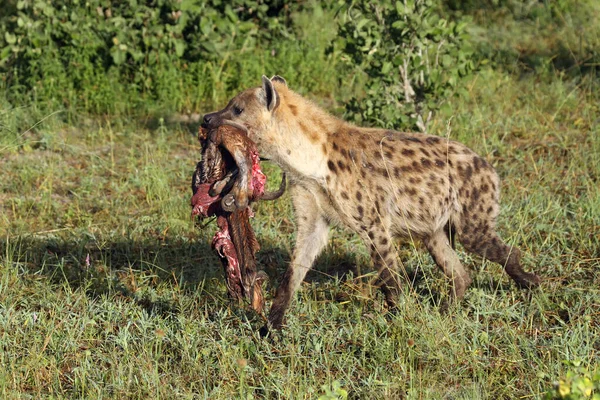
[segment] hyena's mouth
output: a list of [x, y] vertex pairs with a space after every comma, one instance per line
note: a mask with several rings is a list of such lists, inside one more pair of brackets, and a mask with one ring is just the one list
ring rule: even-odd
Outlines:
[[248, 139], [247, 132], [236, 125], [226, 124], [210, 130], [202, 127], [198, 135], [202, 145], [202, 161], [198, 164], [192, 180], [193, 196], [191, 200], [193, 216], [203, 217], [216, 216], [218, 229], [211, 244], [224, 265], [227, 286], [230, 297], [240, 300], [247, 299], [256, 311], [262, 312], [264, 301], [261, 285], [266, 276], [262, 271], [257, 271], [255, 254], [259, 246], [249, 221], [253, 215], [248, 203], [259, 199], [270, 200], [280, 197], [285, 189], [285, 176], [278, 191], [265, 193], [266, 176], [261, 171], [258, 152], [253, 142]]

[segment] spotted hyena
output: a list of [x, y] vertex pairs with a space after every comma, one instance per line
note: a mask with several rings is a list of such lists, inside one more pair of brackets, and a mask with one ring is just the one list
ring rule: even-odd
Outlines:
[[530, 289], [540, 283], [540, 277], [521, 268], [519, 250], [504, 243], [497, 234], [495, 228], [499, 207], [499, 178], [492, 166], [484, 159], [461, 143], [431, 135], [358, 127], [332, 116], [311, 102], [288, 88], [284, 79], [277, 76], [270, 79], [263, 76], [262, 87], [251, 88], [235, 96], [223, 110], [205, 115], [203, 123], [207, 128], [227, 121], [244, 126], [262, 155], [278, 164], [288, 175], [298, 231], [291, 264], [280, 281], [268, 319], [272, 328], [280, 328], [291, 300], [317, 256], [326, 244], [330, 225], [344, 226], [359, 234], [369, 248], [372, 260], [379, 273], [378, 282], [389, 306], [393, 306], [399, 287], [398, 261], [394, 245], [394, 237], [421, 239], [436, 263], [453, 282], [453, 297], [462, 298], [472, 280], [453, 249], [452, 242], [455, 236], [465, 249], [502, 265], [518, 286]]

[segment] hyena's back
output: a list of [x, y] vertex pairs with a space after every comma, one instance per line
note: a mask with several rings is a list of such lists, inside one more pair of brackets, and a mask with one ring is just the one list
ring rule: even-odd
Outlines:
[[332, 134], [326, 150], [329, 157], [328, 167], [331, 172], [328, 184], [339, 202], [338, 206], [344, 220], [358, 231], [380, 219], [388, 219], [393, 235], [428, 237], [449, 224], [458, 232], [465, 232], [470, 224], [492, 228], [499, 211], [499, 180], [495, 171], [484, 159], [462, 144], [435, 136], [379, 130], [363, 130]]

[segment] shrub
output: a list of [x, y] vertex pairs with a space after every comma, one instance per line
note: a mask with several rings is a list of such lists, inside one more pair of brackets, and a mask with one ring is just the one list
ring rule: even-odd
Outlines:
[[600, 400], [600, 371], [592, 372], [581, 366], [581, 362], [565, 362], [570, 367], [564, 378], [559, 381], [552, 390], [548, 391], [545, 397], [546, 400], [556, 400], [560, 399], [571, 400], [581, 400], [585, 399]]
[[232, 51], [240, 52], [253, 47], [257, 38], [267, 41], [286, 34], [291, 1], [236, 0], [228, 2], [217, 0], [170, 0], [109, 2], [100, 0], [66, 0], [46, 1], [8, 0], [0, 14], [0, 71], [5, 87], [11, 88], [13, 98], [33, 92], [37, 99], [55, 99], [67, 106], [78, 105], [93, 112], [116, 112], [115, 104], [129, 105], [141, 96], [166, 102], [180, 109], [187, 100], [178, 96], [177, 84], [201, 88], [200, 96], [211, 96], [222, 84], [221, 73]]
[[379, 1], [357, 0], [342, 6], [340, 36], [343, 40], [343, 50], [349, 60], [365, 72], [368, 76], [364, 97], [352, 99], [346, 109], [346, 117], [357, 122], [392, 128], [418, 128], [425, 131], [433, 113], [443, 107], [456, 92], [459, 78], [469, 74], [474, 67], [466, 37], [466, 23], [446, 20], [440, 16], [433, 0]]

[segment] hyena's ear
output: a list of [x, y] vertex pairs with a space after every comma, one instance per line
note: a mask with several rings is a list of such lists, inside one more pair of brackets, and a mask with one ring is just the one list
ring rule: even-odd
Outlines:
[[274, 75], [271, 79], [272, 82], [279, 82], [283, 84], [287, 87], [287, 83], [285, 79], [282, 77], [278, 75]]
[[264, 100], [268, 110], [271, 111], [275, 110], [279, 104], [279, 96], [272, 83], [267, 77], [263, 75], [262, 78], [262, 87], [264, 95]]

